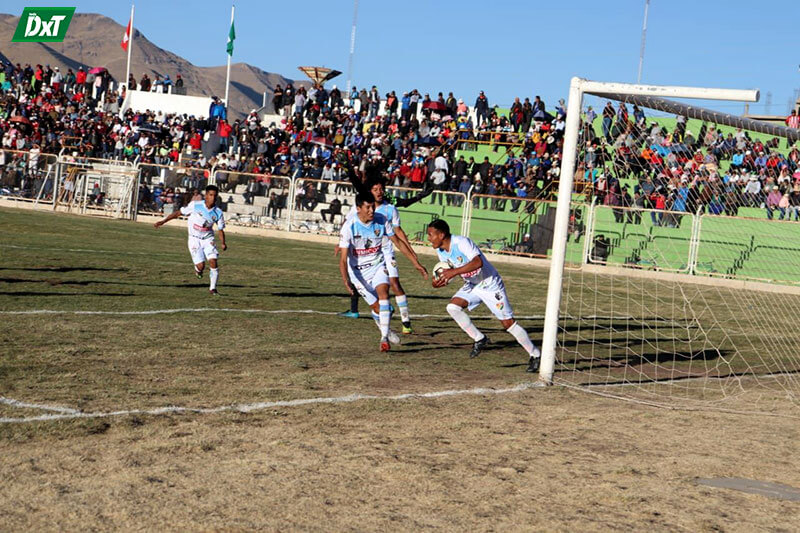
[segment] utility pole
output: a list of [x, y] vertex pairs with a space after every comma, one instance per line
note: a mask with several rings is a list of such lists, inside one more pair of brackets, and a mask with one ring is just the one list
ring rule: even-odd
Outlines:
[[352, 84], [353, 62], [355, 47], [357, 19], [359, 0], [354, 0], [353, 16], [351, 32], [349, 56], [348, 62], [347, 81], [345, 99], [349, 95]]
[[637, 81], [637, 84], [641, 83], [643, 65], [643, 61], [645, 50], [646, 38], [647, 24], [649, 8], [650, 0], [645, 0], [645, 6], [644, 19], [643, 24], [641, 41], [639, 61]]

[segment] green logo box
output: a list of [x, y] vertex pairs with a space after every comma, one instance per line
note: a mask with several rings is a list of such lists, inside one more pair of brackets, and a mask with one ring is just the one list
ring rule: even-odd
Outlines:
[[62, 42], [65, 36], [76, 7], [25, 7], [11, 42]]

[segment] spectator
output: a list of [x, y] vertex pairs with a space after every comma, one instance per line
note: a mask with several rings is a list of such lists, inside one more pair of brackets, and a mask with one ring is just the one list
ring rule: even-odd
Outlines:
[[87, 76], [82, 66], [79, 68], [75, 78], [75, 84], [80, 88], [81, 92], [86, 93], [88, 88], [86, 84], [87, 82]]
[[335, 215], [341, 215], [342, 207], [341, 201], [337, 198], [334, 198], [330, 203], [328, 208], [324, 209], [320, 211], [323, 221], [327, 222], [326, 216], [329, 215], [330, 217], [330, 222], [333, 223]]
[[246, 204], [253, 205], [255, 196], [259, 193], [260, 187], [255, 178], [250, 178], [244, 194], [243, 195], [245, 199]]
[[480, 127], [482, 122], [486, 122], [488, 115], [489, 103], [484, 93], [484, 91], [480, 91], [475, 103], [475, 109], [477, 117], [477, 126]]
[[278, 195], [274, 192], [270, 192], [270, 200], [269, 204], [270, 216], [275, 219], [281, 218], [282, 211], [286, 206], [286, 195]]
[[514, 251], [518, 253], [533, 254], [534, 252], [534, 242], [529, 233], [526, 233], [522, 239], [514, 246]]
[[[777, 185], [773, 185], [766, 198], [766, 212], [768, 220], [773, 218], [774, 210], [779, 208], [783, 195], [781, 194]], [[781, 218], [782, 220], [785, 213], [785, 210], [782, 210], [780, 219]]]
[[280, 84], [277, 84], [273, 91], [273, 95], [272, 102], [273, 106], [274, 114], [279, 115], [283, 105], [283, 90]]

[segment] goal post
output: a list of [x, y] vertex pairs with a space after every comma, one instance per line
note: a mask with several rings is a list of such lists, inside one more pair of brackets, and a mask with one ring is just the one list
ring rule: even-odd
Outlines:
[[[742, 90], [684, 87], [643, 85], [600, 82], [573, 77], [570, 84], [565, 131], [564, 136], [557, 208], [555, 217], [542, 345], [542, 357], [540, 369], [540, 382], [551, 385], [555, 368], [564, 279], [564, 272], [575, 171], [579, 152], [584, 96], [590, 94], [623, 100], [628, 97], [655, 98], [680, 98], [756, 102], [759, 96], [759, 90]], [[686, 107], [678, 105], [675, 111], [686, 112]]]

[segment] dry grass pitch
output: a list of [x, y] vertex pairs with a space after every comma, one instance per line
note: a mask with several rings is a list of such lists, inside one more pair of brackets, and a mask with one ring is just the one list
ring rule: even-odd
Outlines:
[[[656, 409], [562, 388], [432, 399], [378, 400], [272, 408], [243, 413], [131, 415], [0, 424], [0, 523], [8, 530], [140, 529], [473, 530], [594, 530], [625, 529], [736, 531], [795, 529], [800, 503], [696, 485], [696, 478], [743, 477], [800, 486], [796, 460], [798, 419]], [[156, 232], [145, 225], [1, 209], [0, 276], [0, 397], [91, 412], [155, 409], [166, 406], [198, 408], [355, 394], [386, 396], [478, 387], [507, 388], [530, 382], [523, 353], [492, 319], [478, 321], [496, 344], [476, 361], [467, 359], [468, 341], [443, 310], [451, 292], [435, 291], [403, 268], [413, 314], [437, 315], [414, 321], [417, 332], [388, 356], [377, 352], [377, 330], [371, 321], [340, 318], [332, 314], [267, 313], [280, 310], [334, 313], [347, 307], [330, 246], [230, 235], [231, 250], [221, 258], [220, 300], [210, 300], [204, 285], [192, 277], [182, 224]], [[518, 315], [542, 316], [545, 271], [500, 265]], [[48, 411], [0, 404], [0, 419], [37, 417]], [[218, 310], [164, 314], [77, 314], [73, 311], [141, 311], [181, 308]], [[739, 394], [732, 406], [744, 410], [765, 393]], [[529, 318], [521, 322], [538, 340], [542, 320]], [[33, 310], [58, 310], [65, 314], [7, 314]], [[789, 402], [783, 414], [798, 414]]]

